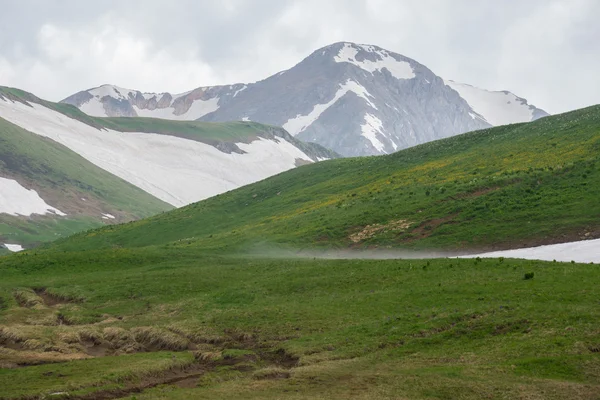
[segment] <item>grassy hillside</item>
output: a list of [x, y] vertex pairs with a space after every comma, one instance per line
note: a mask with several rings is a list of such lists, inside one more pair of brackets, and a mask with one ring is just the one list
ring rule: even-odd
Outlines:
[[598, 236], [599, 204], [600, 107], [595, 107], [526, 124], [495, 128], [424, 145], [385, 157], [334, 160], [301, 167], [249, 186], [156, 217], [79, 234], [43, 248], [0, 258], [0, 399], [39, 398], [59, 391], [70, 398], [186, 399], [190, 398], [395, 399], [596, 399], [600, 390], [600, 312], [597, 295], [600, 273], [596, 265], [501, 259], [359, 260], [325, 260], [260, 253], [279, 249], [375, 247], [461, 249], [537, 243]]
[[334, 160], [298, 168], [263, 181], [169, 213], [116, 228], [108, 228], [75, 236], [57, 244], [60, 249], [92, 249], [123, 246], [169, 245], [180, 247], [193, 246], [206, 249], [243, 248], [262, 246], [367, 248], [379, 247], [456, 250], [515, 247], [600, 237], [600, 107], [596, 106], [570, 113], [549, 117], [527, 124], [509, 125], [463, 135], [422, 145], [387, 156], [379, 157]]
[[68, 214], [67, 217], [48, 216], [17, 217], [6, 214], [0, 214], [0, 242], [17, 243], [27, 247], [102, 225], [106, 222], [101, 219], [104, 212], [116, 216], [114, 222], [123, 222], [147, 217], [173, 208], [134, 186], [94, 165], [67, 148], [49, 139], [36, 135], [0, 118], [0, 176], [15, 180], [28, 189], [34, 189], [49, 204]]

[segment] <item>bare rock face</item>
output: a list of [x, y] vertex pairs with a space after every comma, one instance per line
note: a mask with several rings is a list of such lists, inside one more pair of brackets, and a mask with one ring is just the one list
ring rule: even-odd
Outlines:
[[75, 94], [62, 101], [72, 104], [93, 115], [106, 116], [147, 116], [176, 119], [197, 119], [217, 122], [238, 120], [259, 122], [283, 127], [294, 136], [304, 141], [319, 144], [345, 156], [355, 156], [385, 154], [426, 142], [496, 125], [530, 121], [548, 115], [545, 111], [528, 104], [526, 100], [506, 91], [494, 92], [442, 79], [426, 67], [412, 59], [375, 46], [342, 42], [318, 50], [292, 68], [252, 84], [241, 84], [198, 88], [180, 95], [143, 93], [109, 86], [104, 86]]

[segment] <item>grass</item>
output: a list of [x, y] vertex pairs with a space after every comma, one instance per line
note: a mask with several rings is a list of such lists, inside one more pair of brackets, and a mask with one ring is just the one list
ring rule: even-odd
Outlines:
[[600, 172], [600, 107], [594, 107], [525, 124], [495, 128], [420, 146], [385, 157], [334, 160], [300, 168], [190, 206], [144, 220], [80, 233], [41, 248], [0, 258], [0, 398], [35, 398], [59, 390], [74, 398], [186, 399], [279, 398], [438, 399], [597, 399], [600, 392], [600, 312], [597, 293], [600, 271], [597, 265], [505, 259], [321, 259], [310, 256], [316, 249], [442, 249], [455, 251], [543, 243], [598, 236]]
[[188, 246], [218, 251], [235, 248], [241, 251], [271, 251], [275, 248], [385, 248], [465, 250], [526, 246], [600, 237], [600, 119], [600, 106], [546, 118], [527, 124], [511, 125], [470, 133], [404, 150], [388, 156], [333, 160], [301, 167], [262, 181], [162, 215], [116, 228], [111, 227], [78, 235], [56, 243], [57, 248], [68, 250], [161, 245], [180, 248]]
[[[89, 354], [90, 339], [109, 349], [106, 356], [76, 361], [81, 374], [71, 376], [62, 386], [52, 383], [51, 390], [96, 390], [99, 364], [104, 371], [134, 371], [138, 361], [170, 349], [178, 357], [198, 355], [195, 368], [210, 372], [198, 388], [154, 388], [141, 397], [165, 396], [169, 398], [280, 398], [285, 392], [299, 397], [346, 398], [353, 394], [365, 398], [455, 398], [460, 387], [463, 398], [536, 396], [546, 398], [591, 398], [600, 388], [600, 360], [593, 350], [600, 342], [596, 288], [600, 282], [600, 271], [593, 265], [512, 260], [351, 260], [271, 259], [208, 255], [197, 249], [115, 250], [110, 255], [99, 252], [55, 253], [51, 265], [43, 254], [20, 254], [1, 260], [0, 296], [8, 302], [0, 317], [5, 329], [4, 337], [12, 338], [13, 348], [34, 338], [46, 345], [40, 356], [58, 353], [76, 356]], [[25, 367], [0, 372], [0, 397], [17, 398], [25, 387], [31, 395], [50, 389], [39, 367]], [[14, 288], [42, 287], [61, 293], [77, 292], [86, 301], [38, 308], [21, 307], [14, 296]], [[51, 322], [39, 326], [29, 323], [57, 313], [78, 324], [62, 325]], [[43, 365], [45, 371], [66, 375], [74, 362]], [[29, 352], [20, 360], [11, 352], [12, 363], [28, 365], [33, 358]], [[137, 377], [103, 381], [136, 386]], [[535, 272], [535, 279], [523, 280], [524, 273]]]

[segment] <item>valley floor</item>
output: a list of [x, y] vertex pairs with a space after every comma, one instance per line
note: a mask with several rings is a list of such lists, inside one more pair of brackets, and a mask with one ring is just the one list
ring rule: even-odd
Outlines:
[[597, 288], [600, 283], [600, 272], [596, 265], [508, 259], [339, 260], [209, 256], [191, 248], [159, 247], [73, 253], [20, 253], [0, 259], [0, 398], [159, 399], [301, 398], [416, 399], [596, 399], [600, 389], [600, 339]]

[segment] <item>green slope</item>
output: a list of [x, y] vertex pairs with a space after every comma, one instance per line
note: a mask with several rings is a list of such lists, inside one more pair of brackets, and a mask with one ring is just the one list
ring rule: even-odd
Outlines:
[[0, 242], [17, 243], [27, 247], [102, 225], [107, 221], [102, 221], [102, 213], [109, 213], [116, 217], [115, 222], [124, 222], [149, 216], [174, 208], [136, 187], [94, 165], [69, 149], [49, 139], [36, 135], [0, 118], [0, 176], [15, 180], [28, 189], [34, 189], [49, 204], [68, 214], [67, 217], [49, 216], [16, 217], [0, 213]]
[[[191, 398], [310, 399], [479, 399], [484, 398], [595, 399], [600, 391], [599, 270], [596, 265], [496, 259], [368, 260], [326, 260], [248, 255], [248, 246], [307, 247], [352, 247], [381, 246], [451, 249], [554, 241], [586, 234], [597, 237], [600, 139], [600, 107], [595, 107], [526, 124], [496, 128], [424, 145], [385, 157], [334, 160], [300, 168], [193, 205], [144, 220], [78, 234], [47, 247], [0, 258], [0, 399], [42, 398], [58, 391], [71, 398], [187, 399]], [[362, 231], [356, 244], [348, 237]]]
[[160, 216], [130, 224], [77, 235], [56, 245], [62, 249], [90, 249], [117, 246], [143, 246], [165, 244], [217, 249], [234, 246], [283, 245], [297, 248], [314, 247], [360, 247], [429, 248], [453, 250], [508, 247], [566, 241], [600, 236], [600, 115], [600, 107], [596, 106], [573, 112], [545, 118], [531, 123], [505, 126], [471, 133], [422, 145], [387, 156], [336, 160], [301, 167], [266, 180]]

